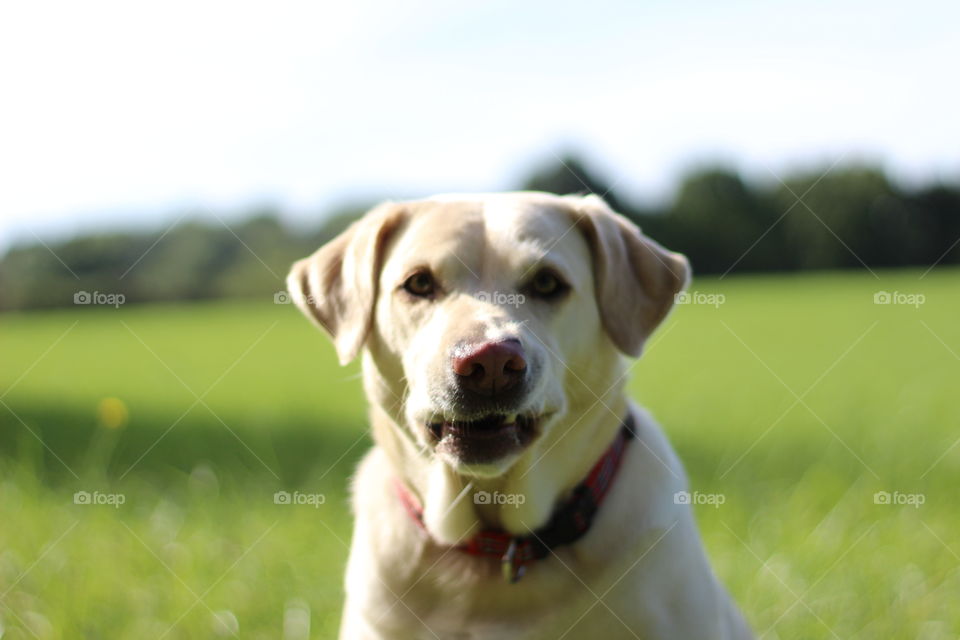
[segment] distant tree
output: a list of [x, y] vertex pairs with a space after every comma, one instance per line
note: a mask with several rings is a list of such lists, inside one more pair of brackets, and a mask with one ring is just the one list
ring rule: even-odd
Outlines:
[[537, 167], [528, 178], [523, 181], [520, 188], [524, 190], [543, 191], [560, 195], [592, 193], [602, 197], [616, 212], [633, 213], [618, 196], [614, 191], [612, 185], [588, 167], [586, 162], [579, 154], [567, 152], [554, 158]]
[[309, 237], [310, 241], [309, 251], [311, 252], [334, 238], [341, 233], [373, 207], [377, 203], [364, 203], [343, 205], [324, 217], [324, 221], [319, 226]]
[[[812, 172], [787, 176], [783, 184], [761, 185], [749, 183], [728, 167], [705, 167], [683, 176], [672, 202], [654, 211], [633, 206], [578, 154], [568, 153], [538, 165], [519, 188], [560, 193], [595, 193], [669, 248], [687, 253], [697, 273], [839, 268], [886, 267], [960, 263], [960, 190], [956, 185], [936, 184], [910, 190], [891, 182], [879, 168], [859, 166], [840, 167], [824, 175]], [[241, 296], [267, 297], [282, 289], [289, 265], [339, 234], [374, 204], [369, 201], [339, 206], [308, 227], [285, 226], [278, 210], [266, 207], [250, 210], [239, 223], [231, 216], [229, 224], [195, 218], [166, 231], [94, 234], [56, 243], [13, 246], [0, 260], [0, 310], [69, 306], [79, 291], [125, 294], [128, 302], [199, 299]]]
[[960, 263], [960, 187], [940, 184], [922, 188], [906, 197], [905, 205], [911, 219], [911, 225], [917, 233], [911, 237], [910, 247], [911, 263], [924, 265]]
[[776, 264], [783, 250], [784, 240], [782, 230], [777, 228], [775, 216], [769, 202], [743, 181], [738, 174], [726, 168], [714, 167], [699, 170], [688, 175], [683, 179], [663, 224], [666, 234], [663, 242], [670, 242], [672, 248], [687, 254], [697, 271], [703, 273], [725, 272], [729, 269], [750, 270], [768, 268]]
[[898, 195], [882, 172], [874, 168], [853, 166], [835, 169], [825, 175], [815, 172], [789, 178], [775, 188], [772, 198], [778, 210], [789, 211], [783, 218], [790, 264], [798, 268], [856, 268], [864, 265], [887, 266], [906, 263], [897, 246], [891, 239], [904, 236], [907, 224]]

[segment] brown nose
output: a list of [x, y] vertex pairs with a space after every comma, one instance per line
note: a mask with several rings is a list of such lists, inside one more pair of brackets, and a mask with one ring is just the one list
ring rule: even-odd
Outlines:
[[485, 395], [492, 395], [508, 389], [521, 380], [527, 366], [520, 340], [510, 339], [504, 341], [469, 344], [458, 346], [453, 350], [452, 367], [461, 386], [472, 391]]

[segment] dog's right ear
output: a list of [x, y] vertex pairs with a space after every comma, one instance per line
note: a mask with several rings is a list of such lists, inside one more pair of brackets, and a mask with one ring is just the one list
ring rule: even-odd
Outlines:
[[310, 256], [295, 263], [287, 278], [287, 288], [295, 303], [305, 315], [331, 335], [341, 364], [346, 364], [357, 356], [371, 330], [384, 249], [390, 237], [406, 218], [406, 212], [399, 204], [386, 203], [376, 207], [338, 236]]

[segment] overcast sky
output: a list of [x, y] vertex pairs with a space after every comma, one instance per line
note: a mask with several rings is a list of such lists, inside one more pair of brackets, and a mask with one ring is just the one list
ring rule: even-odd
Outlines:
[[0, 12], [0, 249], [16, 238], [49, 237], [115, 224], [162, 224], [186, 207], [240, 210], [249, 203], [274, 202], [303, 218], [363, 194], [411, 196], [441, 191], [507, 189], [538, 160], [569, 146], [585, 149], [633, 197], [664, 197], [683, 168], [706, 159], [724, 159], [758, 176], [797, 166], [828, 165], [842, 154], [876, 161], [907, 180], [960, 179], [960, 3], [954, 2], [677, 2], [410, 2], [180, 2], [128, 2], [3, 2]]

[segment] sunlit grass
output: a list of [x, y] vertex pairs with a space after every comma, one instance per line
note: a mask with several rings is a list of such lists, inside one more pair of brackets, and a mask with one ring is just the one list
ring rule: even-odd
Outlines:
[[[340, 369], [326, 340], [291, 307], [266, 301], [78, 310], [0, 315], [0, 395], [0, 471], [0, 620], [5, 638], [219, 637], [279, 638], [303, 636], [306, 609], [312, 638], [332, 637], [339, 619], [342, 574], [350, 532], [346, 495], [349, 472], [366, 447], [364, 407], [356, 367]], [[960, 271], [921, 272], [863, 273], [716, 279], [694, 282], [694, 291], [724, 294], [723, 305], [680, 305], [633, 372], [632, 393], [661, 420], [689, 470], [693, 491], [724, 496], [721, 505], [695, 507], [713, 563], [757, 630], [770, 638], [954, 638], [960, 630], [960, 549], [956, 495], [960, 478], [960, 415]], [[872, 295], [879, 290], [925, 294], [923, 306], [875, 305]], [[321, 506], [274, 504], [275, 491], [324, 494]], [[924, 496], [921, 506], [874, 504], [878, 491]], [[73, 503], [76, 491], [125, 496], [120, 506]], [[128, 412], [117, 425], [104, 416], [103, 399], [116, 398]]]

